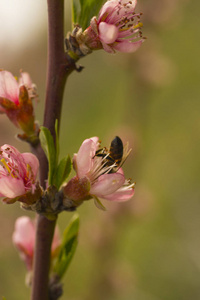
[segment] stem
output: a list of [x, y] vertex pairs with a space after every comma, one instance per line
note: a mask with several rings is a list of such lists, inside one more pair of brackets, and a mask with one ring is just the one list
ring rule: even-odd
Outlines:
[[[48, 128], [55, 139], [55, 120], [57, 119], [60, 125], [60, 119], [64, 89], [67, 77], [74, 69], [67, 67], [68, 63], [66, 60], [64, 49], [64, 34], [63, 30], [64, 24], [64, 0], [47, 0], [48, 8], [48, 59], [47, 74], [46, 95], [46, 99], [44, 117], [44, 126]], [[53, 237], [56, 221], [50, 221], [43, 216], [39, 215], [37, 221], [36, 242], [34, 260], [32, 291], [31, 300], [49, 300], [48, 282], [49, 278], [50, 260], [51, 245]], [[40, 162], [40, 184], [45, 188], [47, 177], [48, 179], [48, 166], [47, 159], [39, 144], [33, 151], [37, 156]]]
[[43, 216], [38, 216], [37, 221], [37, 230], [36, 237], [35, 254], [34, 267], [33, 276], [32, 289], [32, 293], [31, 300], [48, 300], [49, 298], [48, 284], [49, 280], [48, 276], [49, 272], [50, 262], [51, 246], [52, 238], [54, 233], [55, 223], [57, 222], [52, 222], [48, 220]]

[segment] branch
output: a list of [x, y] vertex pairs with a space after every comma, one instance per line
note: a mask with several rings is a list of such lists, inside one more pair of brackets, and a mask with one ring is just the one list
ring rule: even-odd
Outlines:
[[[55, 139], [55, 120], [58, 119], [58, 126], [60, 123], [60, 119], [64, 89], [67, 77], [73, 70], [72, 68], [67, 68], [66, 56], [64, 50], [64, 34], [63, 30], [64, 24], [64, 0], [47, 0], [48, 8], [48, 57], [47, 74], [46, 95], [46, 99], [44, 117], [44, 126], [50, 130]], [[36, 241], [34, 263], [33, 274], [32, 291], [31, 300], [49, 300], [48, 284], [50, 264], [50, 259], [51, 245], [56, 221], [51, 221], [42, 216], [38, 216], [37, 223]], [[45, 188], [47, 177], [48, 179], [48, 165], [46, 157], [39, 144], [33, 151], [37, 156], [40, 162], [40, 183]]]

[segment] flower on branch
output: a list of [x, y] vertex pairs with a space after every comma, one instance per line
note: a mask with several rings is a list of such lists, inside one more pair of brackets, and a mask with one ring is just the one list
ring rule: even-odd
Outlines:
[[[127, 146], [124, 147], [124, 153], [119, 163], [112, 158], [111, 151], [113, 149], [108, 150], [105, 148], [101, 149], [98, 137], [92, 137], [94, 138], [87, 139], [83, 142], [77, 154], [74, 155], [73, 161], [73, 165], [77, 175], [70, 180], [64, 188], [64, 192], [65, 196], [75, 201], [81, 201], [93, 198], [98, 201], [98, 197], [106, 200], [119, 202], [128, 200], [134, 195], [134, 184], [130, 184], [130, 180], [126, 180], [123, 171], [121, 167], [130, 152]], [[120, 138], [116, 137], [111, 144], [117, 139], [121, 140]], [[122, 150], [123, 152], [123, 145], [121, 141]]]
[[[15, 223], [15, 229], [12, 238], [14, 244], [19, 251], [20, 256], [21, 258], [25, 263], [28, 271], [32, 270], [33, 259], [34, 253], [35, 240], [36, 230], [36, 223], [28, 217], [24, 216], [22, 216], [17, 219]], [[59, 248], [61, 243], [60, 238], [58, 227], [56, 227], [52, 244], [51, 251], [51, 257], [54, 258], [58, 253]]]
[[35, 86], [32, 82], [28, 73], [24, 73], [22, 72], [18, 82], [15, 78], [11, 73], [7, 71], [1, 70], [0, 73], [0, 113], [6, 113], [9, 119], [13, 122], [15, 126], [21, 128], [28, 136], [35, 134], [34, 112], [33, 110], [32, 99], [37, 97], [36, 96]]
[[40, 196], [42, 191], [36, 179], [38, 171], [39, 166], [39, 162], [35, 155], [31, 153], [20, 153], [15, 147], [5, 144], [0, 149], [0, 197], [6, 197], [3, 201], [7, 203], [12, 203], [18, 200], [27, 204], [31, 204], [36, 202]]
[[[137, 0], [128, 1], [126, 0], [108, 0], [102, 7], [99, 13], [98, 18], [94, 16], [91, 20], [90, 25], [83, 33], [81, 28], [77, 25], [70, 36], [69, 34], [67, 48], [74, 52], [79, 56], [82, 56], [87, 54], [93, 50], [103, 49], [109, 53], [114, 53], [117, 51], [129, 53], [134, 52], [140, 47], [144, 40], [142, 36], [141, 28], [143, 25], [140, 21], [141, 13], [135, 13], [135, 9]], [[78, 43], [79, 49], [76, 48]]]

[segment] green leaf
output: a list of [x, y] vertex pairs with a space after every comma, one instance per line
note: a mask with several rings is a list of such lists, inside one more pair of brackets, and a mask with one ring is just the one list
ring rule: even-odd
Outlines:
[[96, 196], [92, 196], [94, 197], [94, 203], [98, 209], [99, 208], [101, 210], [106, 211], [106, 208], [105, 207], [101, 202]]
[[42, 148], [44, 151], [48, 160], [49, 164], [49, 173], [48, 177], [49, 185], [51, 185], [55, 168], [56, 162], [56, 152], [53, 138], [49, 130], [45, 127], [41, 126], [40, 128], [40, 132], [39, 136]]
[[77, 247], [78, 241], [79, 221], [79, 215], [75, 214], [72, 218], [70, 222], [63, 235], [63, 239], [59, 254], [56, 262], [54, 267], [54, 271], [60, 278], [61, 279], [65, 273], [74, 255], [75, 251]]
[[90, 20], [91, 20], [93, 16], [98, 16], [99, 11], [105, 0], [72, 0], [72, 21], [74, 24], [78, 23], [83, 29], [84, 31], [90, 24]]
[[59, 153], [59, 134], [58, 123], [58, 119], [56, 119], [55, 124], [55, 129], [56, 143], [56, 167], [58, 163]]
[[68, 157], [64, 157], [60, 162], [57, 168], [54, 176], [53, 183], [53, 184], [57, 187], [58, 191], [61, 186], [67, 179], [71, 171], [71, 169], [72, 165], [71, 160], [69, 156]]
[[71, 0], [72, 12], [72, 24], [74, 24], [78, 23], [78, 16], [80, 13], [80, 4], [79, 0]]

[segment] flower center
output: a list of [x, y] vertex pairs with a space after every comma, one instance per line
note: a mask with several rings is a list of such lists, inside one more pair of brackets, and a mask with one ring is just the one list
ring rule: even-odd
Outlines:
[[7, 171], [7, 175], [9, 175], [13, 177], [13, 178], [17, 178], [16, 174], [13, 174], [13, 169], [12, 171], [10, 167], [9, 166], [9, 162], [8, 164], [4, 158], [3, 157], [0, 161], [1, 162], [4, 169], [5, 170]]

